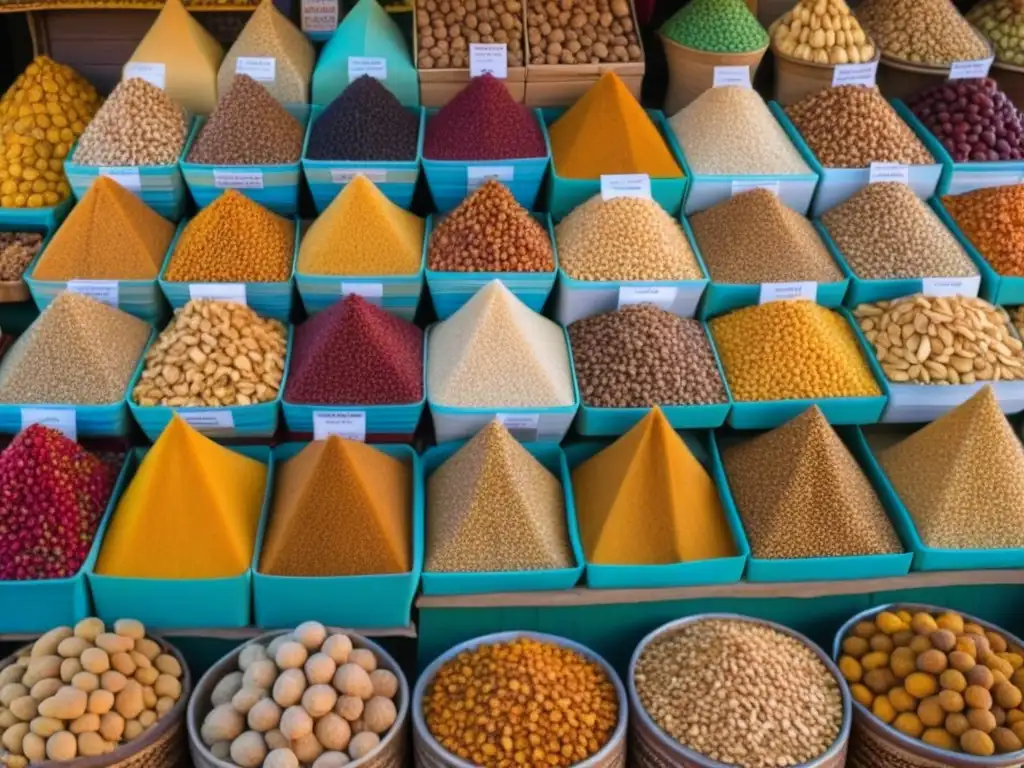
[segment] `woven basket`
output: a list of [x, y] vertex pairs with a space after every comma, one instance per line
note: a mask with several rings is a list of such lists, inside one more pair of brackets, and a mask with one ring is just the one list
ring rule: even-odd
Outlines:
[[413, 730], [415, 761], [416, 768], [477, 768], [472, 764], [450, 754], [432, 736], [423, 718], [422, 703], [427, 687], [444, 664], [462, 653], [484, 645], [509, 642], [519, 638], [527, 638], [556, 645], [574, 651], [600, 665], [615, 687], [619, 704], [618, 721], [610, 739], [599, 752], [584, 761], [574, 764], [573, 768], [626, 768], [626, 736], [628, 716], [626, 693], [622, 683], [614, 669], [601, 657], [586, 647], [561, 637], [536, 632], [504, 632], [479, 637], [455, 646], [435, 660], [419, 678], [413, 694]]
[[[939, 749], [905, 735], [873, 716], [866, 707], [854, 701], [854, 722], [848, 764], [855, 768], [875, 768], [880, 765], [889, 768], [1009, 768], [1024, 764], [1024, 750], [1009, 754], [989, 757], [976, 757]], [[924, 611], [937, 614], [949, 609], [924, 604], [900, 603], [876, 607], [862, 612], [851, 618], [836, 634], [833, 645], [833, 656], [839, 659], [843, 639], [858, 622], [872, 619], [881, 611], [892, 610]], [[958, 611], [964, 619], [1001, 634], [1014, 644], [1024, 646], [1024, 642], [1002, 629], [988, 622]]]
[[[641, 703], [634, 684], [636, 666], [645, 648], [657, 638], [677, 631], [685, 626], [707, 620], [741, 621], [768, 627], [795, 638], [816, 654], [839, 683], [843, 702], [843, 717], [839, 736], [827, 751], [812, 761], [800, 764], [799, 768], [841, 768], [846, 764], [852, 717], [851, 697], [847, 686], [838, 668], [823, 650], [798, 632], [773, 622], [734, 614], [713, 613], [698, 615], [674, 621], [662, 626], [645, 637], [637, 647], [630, 662], [628, 685], [630, 707], [632, 715], [630, 741], [632, 768], [729, 768], [726, 764], [708, 758], [695, 751], [680, 744], [664, 733], [650, 717]], [[873, 768], [888, 764], [874, 763]]]
[[[146, 635], [158, 643], [164, 651], [176, 658], [182, 668], [181, 695], [175, 706], [139, 737], [118, 747], [109, 754], [92, 757], [80, 757], [71, 762], [47, 761], [32, 763], [33, 768], [141, 768], [182, 768], [187, 762], [185, 715], [192, 688], [191, 678], [188, 666], [180, 652], [173, 646], [158, 636]], [[19, 655], [30, 651], [31, 645], [0, 661], [0, 669], [5, 668], [16, 661]]]
[[[393, 658], [381, 647], [365, 637], [346, 631], [355, 648], [364, 648], [373, 652], [378, 659], [378, 667], [393, 672], [399, 681], [399, 689], [396, 701], [397, 717], [394, 725], [381, 740], [381, 744], [375, 751], [360, 759], [347, 763], [346, 768], [405, 768], [407, 758], [409, 694], [409, 686], [404, 674]], [[258, 643], [266, 645], [275, 638], [290, 630], [280, 630], [263, 634], [243, 644], [222, 658], [205, 673], [198, 683], [187, 710], [187, 722], [188, 738], [194, 768], [238, 768], [234, 763], [216, 759], [200, 738], [200, 730], [203, 720], [212, 708], [211, 699], [213, 690], [223, 677], [238, 669], [237, 662], [239, 655], [245, 647]], [[328, 627], [328, 633], [345, 631]]]
[[659, 33], [665, 53], [669, 75], [669, 81], [663, 110], [667, 116], [672, 116], [714, 85], [714, 69], [719, 66], [747, 66], [750, 71], [750, 80], [752, 84], [758, 68], [768, 46], [747, 53], [721, 53], [701, 51], [679, 44]]
[[[836, 65], [805, 61], [780, 52], [775, 42], [775, 29], [780, 21], [775, 21], [768, 30], [772, 42], [771, 49], [775, 57], [775, 100], [784, 107], [793, 104], [804, 98], [832, 85]], [[876, 45], [874, 61], [878, 62], [880, 55]]]

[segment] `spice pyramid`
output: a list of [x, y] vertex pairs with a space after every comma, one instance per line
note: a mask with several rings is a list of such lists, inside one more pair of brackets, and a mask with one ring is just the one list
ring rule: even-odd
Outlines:
[[378, 80], [365, 74], [356, 79], [316, 117], [309, 135], [305, 158], [313, 160], [376, 161], [413, 161], [417, 156], [420, 117], [418, 111], [404, 107], [393, 94]]
[[437, 404], [462, 407], [552, 407], [572, 405], [574, 397], [567, 347], [562, 327], [528, 308], [497, 279], [484, 287], [452, 316], [434, 326], [429, 339], [428, 360], [428, 390], [430, 400]]
[[660, 409], [656, 407], [628, 432], [606, 448], [579, 465], [572, 473], [573, 491], [583, 547], [588, 562], [605, 565], [643, 565], [666, 564], [733, 556], [736, 551], [718, 493], [712, 478], [669, 423]]
[[33, 279], [60, 281], [78, 279], [101, 280], [155, 280], [174, 234], [174, 226], [151, 209], [132, 193], [110, 178], [100, 177], [93, 184], [58, 229], [37, 263], [32, 275]]
[[427, 483], [427, 545], [425, 570], [439, 572], [525, 571], [574, 567], [575, 563], [569, 540], [561, 481], [519, 444], [499, 422], [492, 421], [433, 472]]
[[236, 73], [238, 57], [271, 58], [275, 59], [273, 80], [262, 84], [280, 104], [306, 104], [309, 100], [309, 85], [315, 57], [313, 46], [303, 32], [298, 28], [274, 6], [273, 0], [262, 0], [250, 17], [227, 53], [219, 69], [218, 78], [219, 93], [223, 94], [227, 92]]
[[423, 379], [423, 332], [413, 324], [371, 304], [361, 297], [349, 295], [306, 321], [296, 329], [285, 398], [290, 403], [350, 404], [354, 405], [415, 403], [422, 399]]
[[654, 178], [677, 178], [682, 176], [681, 168], [673, 157], [660, 132], [639, 103], [615, 73], [607, 72], [570, 108], [550, 126], [549, 133], [554, 171], [563, 178], [596, 179], [605, 174], [646, 174]]
[[365, 176], [359, 175], [343, 188], [330, 204], [311, 225], [302, 240], [298, 260], [298, 271], [305, 274], [354, 276], [359, 275], [406, 275], [418, 273], [421, 265], [425, 224], [423, 219], [395, 205]]
[[778, 428], [728, 448], [722, 452], [722, 459], [736, 506], [741, 517], [755, 558], [772, 559], [862, 555], [903, 552], [902, 546], [877, 495], [854, 457], [818, 408], [814, 406]]
[[301, 452], [277, 467], [273, 511], [260, 560], [260, 573], [290, 576], [334, 576], [405, 573], [412, 568], [412, 473], [408, 464], [363, 443], [330, 436], [327, 440], [310, 443]]
[[930, 547], [991, 549], [1024, 547], [1024, 449], [1001, 410], [992, 387], [985, 386], [969, 400], [877, 455], [878, 461], [913, 520], [922, 541]]
[[105, 535], [95, 570], [99, 574], [125, 577], [178, 579], [232, 577], [240, 574], [250, 567], [267, 479], [267, 465], [214, 443], [175, 415], [141, 462], [119, 502]]
[[171, 99], [193, 114], [209, 115], [217, 105], [217, 72], [224, 55], [222, 47], [215, 39], [185, 8], [180, 0], [166, 0], [158, 16], [129, 59], [126, 69], [132, 64], [163, 64], [165, 80], [164, 90]]

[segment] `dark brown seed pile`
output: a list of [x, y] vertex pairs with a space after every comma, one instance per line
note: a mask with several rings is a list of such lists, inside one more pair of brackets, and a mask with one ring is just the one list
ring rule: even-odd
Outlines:
[[39, 251], [42, 241], [42, 235], [35, 233], [2, 232], [0, 236], [0, 281], [16, 281], [21, 279], [25, 270]]
[[651, 304], [639, 304], [576, 321], [568, 327], [576, 373], [583, 402], [588, 406], [616, 408], [725, 403], [725, 391], [707, 335], [699, 321], [678, 317]]
[[221, 165], [273, 165], [295, 163], [300, 159], [303, 137], [303, 126], [286, 111], [260, 83], [246, 75], [236, 75], [230, 87], [196, 138], [188, 157], [188, 162]]

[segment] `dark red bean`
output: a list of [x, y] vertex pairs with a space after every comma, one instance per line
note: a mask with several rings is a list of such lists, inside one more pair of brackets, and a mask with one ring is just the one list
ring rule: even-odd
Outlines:
[[1024, 157], [1024, 121], [1021, 114], [993, 79], [960, 80], [954, 85], [946, 84], [927, 89], [909, 101], [909, 105], [913, 112], [940, 141], [956, 162], [976, 161], [1017, 160]]

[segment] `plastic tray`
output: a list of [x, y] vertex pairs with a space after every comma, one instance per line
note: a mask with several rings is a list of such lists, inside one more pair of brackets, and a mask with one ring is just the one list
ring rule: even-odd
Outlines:
[[[257, 626], [271, 628], [293, 626], [308, 620], [316, 620], [328, 626], [343, 626], [357, 629], [406, 626], [410, 623], [412, 603], [418, 588], [423, 561], [424, 533], [424, 489], [419, 457], [412, 448], [402, 445], [378, 445], [375, 449], [411, 464], [412, 469], [413, 505], [409, 512], [412, 517], [412, 571], [403, 574], [321, 577], [278, 576], [259, 573], [259, 565], [263, 545], [273, 508], [273, 494], [270, 495], [270, 512], [262, 518], [257, 546], [252, 563], [255, 622]], [[298, 454], [307, 443], [286, 443], [273, 449], [275, 463], [284, 462]]]
[[42, 208], [8, 208], [0, 207], [0, 230], [5, 232], [26, 230], [31, 231], [47, 230], [52, 231], [61, 223], [70, 211], [74, 204], [73, 194], [69, 194], [68, 198], [55, 206]]
[[[430, 572], [424, 567], [422, 578], [424, 595], [459, 595], [522, 591], [566, 590], [575, 587], [583, 572], [584, 561], [572, 493], [571, 480], [565, 455], [558, 445], [527, 442], [522, 446], [551, 472], [561, 479], [563, 490], [570, 543], [577, 565], [571, 568], [528, 571], [505, 571], [462, 573]], [[424, 487], [428, 488], [429, 476], [464, 445], [466, 440], [430, 448], [422, 457]], [[429, 502], [425, 492], [426, 517], [429, 522]]]
[[411, 207], [416, 186], [420, 173], [425, 126], [424, 109], [417, 107], [407, 109], [420, 117], [416, 158], [408, 161], [362, 161], [316, 160], [307, 157], [308, 147], [314, 124], [326, 108], [321, 106], [313, 106], [304, 141], [301, 164], [305, 178], [310, 189], [317, 212], [321, 213], [356, 174], [361, 173], [371, 180], [390, 201], [405, 209]]

